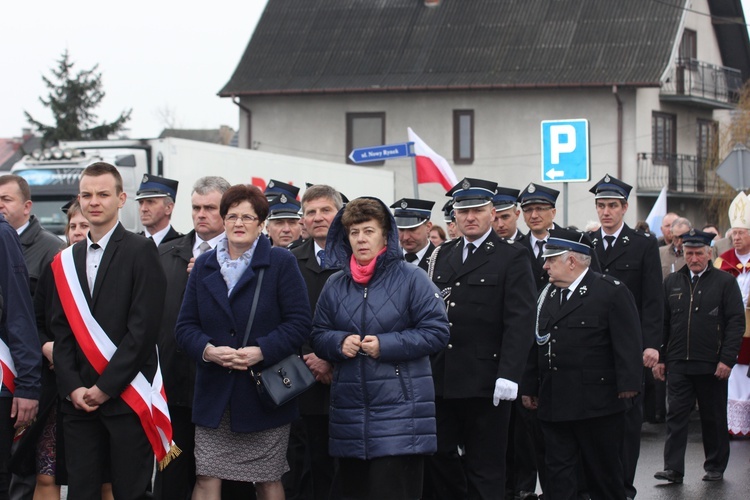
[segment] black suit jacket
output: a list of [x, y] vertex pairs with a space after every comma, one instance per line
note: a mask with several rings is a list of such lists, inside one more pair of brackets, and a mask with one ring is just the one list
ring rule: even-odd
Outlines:
[[501, 377], [519, 383], [533, 337], [536, 292], [527, 253], [522, 245], [501, 238], [491, 231], [485, 241], [464, 263], [462, 259], [464, 239], [460, 238], [442, 244], [432, 255], [434, 262], [432, 278], [444, 297], [451, 326], [451, 338], [447, 347], [432, 357], [433, 375], [437, 395], [447, 399], [479, 397], [492, 397], [496, 379]]
[[187, 271], [188, 264], [193, 255], [192, 249], [195, 242], [195, 232], [192, 231], [186, 235], [173, 238], [168, 241], [166, 237], [158, 247], [159, 257], [166, 279], [166, 289], [163, 314], [159, 334], [157, 341], [164, 385], [169, 405], [192, 407], [195, 382], [195, 363], [177, 345], [174, 333], [189, 275]]
[[527, 366], [521, 393], [525, 395], [539, 395], [538, 419], [549, 421], [565, 421], [586, 419], [626, 411], [626, 400], [617, 398], [619, 392], [640, 390], [642, 371], [642, 350], [639, 323], [633, 298], [627, 287], [618, 280], [589, 270], [563, 306], [559, 304], [559, 290], [551, 285], [539, 314], [537, 339]]
[[434, 244], [431, 242], [429, 242], [427, 250], [421, 260], [419, 261], [418, 266], [419, 267], [426, 271], [428, 270], [429, 260], [435, 248]]
[[[53, 354], [59, 394], [64, 399], [76, 388], [96, 385], [111, 398], [100, 407], [99, 411], [106, 416], [133, 411], [118, 397], [140, 370], [151, 381], [157, 366], [155, 346], [161, 320], [166, 286], [156, 247], [144, 237], [128, 232], [118, 223], [106, 247], [96, 276], [93, 297], [89, 290], [86, 272], [87, 239], [74, 245], [73, 254], [77, 276], [87, 300], [87, 304], [79, 304], [79, 307], [89, 307], [94, 317], [117, 348], [103, 373], [99, 375], [85, 357], [70, 328], [56, 290], [53, 298], [51, 327], [55, 340]], [[75, 411], [71, 404], [63, 405], [63, 411]]]
[[[308, 296], [311, 308], [311, 315], [314, 315], [315, 309], [322, 290], [329, 277], [337, 271], [337, 269], [322, 269], [318, 263], [313, 238], [309, 239], [290, 251], [296, 258], [300, 271], [307, 286]], [[314, 387], [301, 395], [298, 399], [300, 413], [304, 415], [317, 415], [328, 414], [330, 398], [330, 386], [316, 382]], [[302, 347], [303, 354], [312, 353], [312, 349], [308, 341]]]
[[604, 242], [601, 230], [589, 233], [602, 272], [620, 280], [625, 283], [633, 295], [640, 318], [644, 349], [649, 348], [659, 349], [661, 343], [663, 323], [664, 305], [662, 282], [661, 263], [656, 239], [650, 234], [634, 230], [625, 224], [609, 255], [605, 255]]

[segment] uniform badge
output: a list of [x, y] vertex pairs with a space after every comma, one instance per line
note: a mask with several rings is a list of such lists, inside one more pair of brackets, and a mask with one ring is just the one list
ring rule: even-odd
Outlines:
[[579, 288], [579, 295], [583, 297], [584, 296], [587, 294], [587, 290], [588, 291], [586, 286], [583, 286]]
[[148, 174], [144, 174], [143, 178], [142, 179], [142, 183], [147, 183], [149, 180]]
[[273, 181], [269, 181], [269, 182], [267, 186], [268, 188], [272, 188], [274, 187], [274, 183]]
[[591, 242], [594, 247], [597, 246], [599, 240], [597, 239], [599, 238], [593, 238]]
[[485, 243], [485, 246], [489, 248], [494, 248], [494, 243], [490, 241], [489, 241]]
[[287, 203], [287, 197], [283, 194], [281, 194], [280, 198], [279, 198], [281, 203], [283, 204]]
[[622, 241], [623, 241], [623, 245], [628, 245], [630, 240], [629, 241], [629, 237], [626, 235], [627, 236], [623, 236]]
[[607, 174], [606, 176], [605, 174], [604, 182], [608, 183], [611, 182], [610, 176]]
[[614, 284], [616, 285], [620, 285], [620, 281], [618, 280], [614, 280]]
[[408, 207], [408, 203], [406, 201], [402, 201], [400, 206], [401, 206], [402, 209], [406, 209]]
[[529, 185], [526, 192], [533, 193], [536, 191], [536, 187], [533, 183]]
[[463, 190], [468, 190], [471, 186], [470, 182], [468, 180], [464, 180], [461, 187], [462, 187]]
[[557, 288], [555, 288], [549, 293], [551, 294], [549, 294], [551, 298], [554, 298], [556, 294], [557, 290]]

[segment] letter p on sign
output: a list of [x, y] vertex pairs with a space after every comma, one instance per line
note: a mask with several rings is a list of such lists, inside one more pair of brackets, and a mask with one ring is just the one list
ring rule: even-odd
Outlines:
[[576, 147], [576, 129], [571, 125], [552, 125], [550, 128], [550, 142], [551, 162], [554, 166], [560, 163], [560, 153], [571, 153], [575, 151]]

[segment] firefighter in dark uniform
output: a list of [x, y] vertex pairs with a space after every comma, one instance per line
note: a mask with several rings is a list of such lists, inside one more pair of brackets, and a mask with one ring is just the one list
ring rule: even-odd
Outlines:
[[518, 206], [518, 202], [519, 190], [510, 188], [498, 187], [496, 193], [493, 197], [493, 205], [496, 211], [496, 215], [493, 224], [493, 228], [500, 238], [512, 239], [518, 242], [522, 240], [526, 237], [517, 227], [517, 223], [520, 213]]
[[518, 386], [533, 337], [534, 306], [536, 294], [526, 249], [512, 240], [501, 239], [492, 229], [495, 211], [491, 201], [497, 183], [475, 179], [463, 179], [446, 194], [453, 197], [456, 223], [464, 236], [438, 246], [432, 254], [429, 273], [444, 298], [451, 327], [451, 340], [447, 347], [432, 358], [435, 387], [438, 451], [430, 460], [429, 472], [436, 499], [502, 499], [505, 487], [505, 460], [511, 403], [516, 399]]
[[[589, 233], [602, 273], [612, 276], [625, 284], [634, 296], [641, 324], [643, 352], [643, 365], [649, 371], [658, 362], [663, 322], [663, 308], [662, 277], [657, 240], [648, 233], [632, 229], [622, 220], [629, 206], [627, 201], [631, 186], [609, 175], [606, 176], [589, 190], [595, 194], [596, 209], [601, 225], [599, 230]], [[626, 413], [625, 435], [621, 452], [627, 498], [633, 498], [637, 495], [634, 483], [636, 468], [640, 450], [640, 437], [643, 418], [643, 390], [632, 401]]]
[[394, 209], [394, 217], [398, 228], [400, 244], [406, 261], [427, 271], [429, 259], [435, 247], [429, 239], [429, 234], [432, 227], [431, 218], [434, 202], [425, 200], [402, 198], [389, 207]]
[[530, 252], [531, 264], [537, 290], [541, 290], [549, 283], [547, 274], [543, 267], [543, 260], [542, 253], [547, 240], [550, 229], [559, 227], [553, 221], [556, 214], [555, 206], [559, 191], [538, 184], [530, 183], [520, 194], [518, 198], [525, 221], [530, 230], [527, 234], [522, 243]]
[[524, 405], [531, 409], [536, 408], [546, 444], [545, 464], [547, 479], [544, 491], [545, 500], [576, 499], [578, 490], [576, 464], [581, 460], [592, 499], [625, 499], [625, 492], [618, 446], [621, 440], [627, 403], [640, 390], [642, 374], [642, 354], [640, 324], [633, 296], [621, 281], [589, 269], [592, 250], [586, 233], [562, 229], [552, 230], [544, 252], [545, 267], [550, 277], [550, 284], [541, 292], [535, 316], [536, 356], [530, 356], [522, 389]]

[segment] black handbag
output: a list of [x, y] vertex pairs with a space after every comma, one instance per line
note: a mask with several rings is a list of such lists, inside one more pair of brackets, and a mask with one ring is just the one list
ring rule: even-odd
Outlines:
[[[307, 390], [314, 385], [316, 381], [312, 373], [302, 359], [296, 354], [292, 354], [282, 360], [261, 370], [250, 369], [250, 373], [254, 380], [257, 392], [263, 405], [270, 409], [275, 409], [287, 403]], [[242, 346], [246, 345], [254, 319], [260, 292], [261, 285], [265, 268], [260, 268], [258, 281]]]

